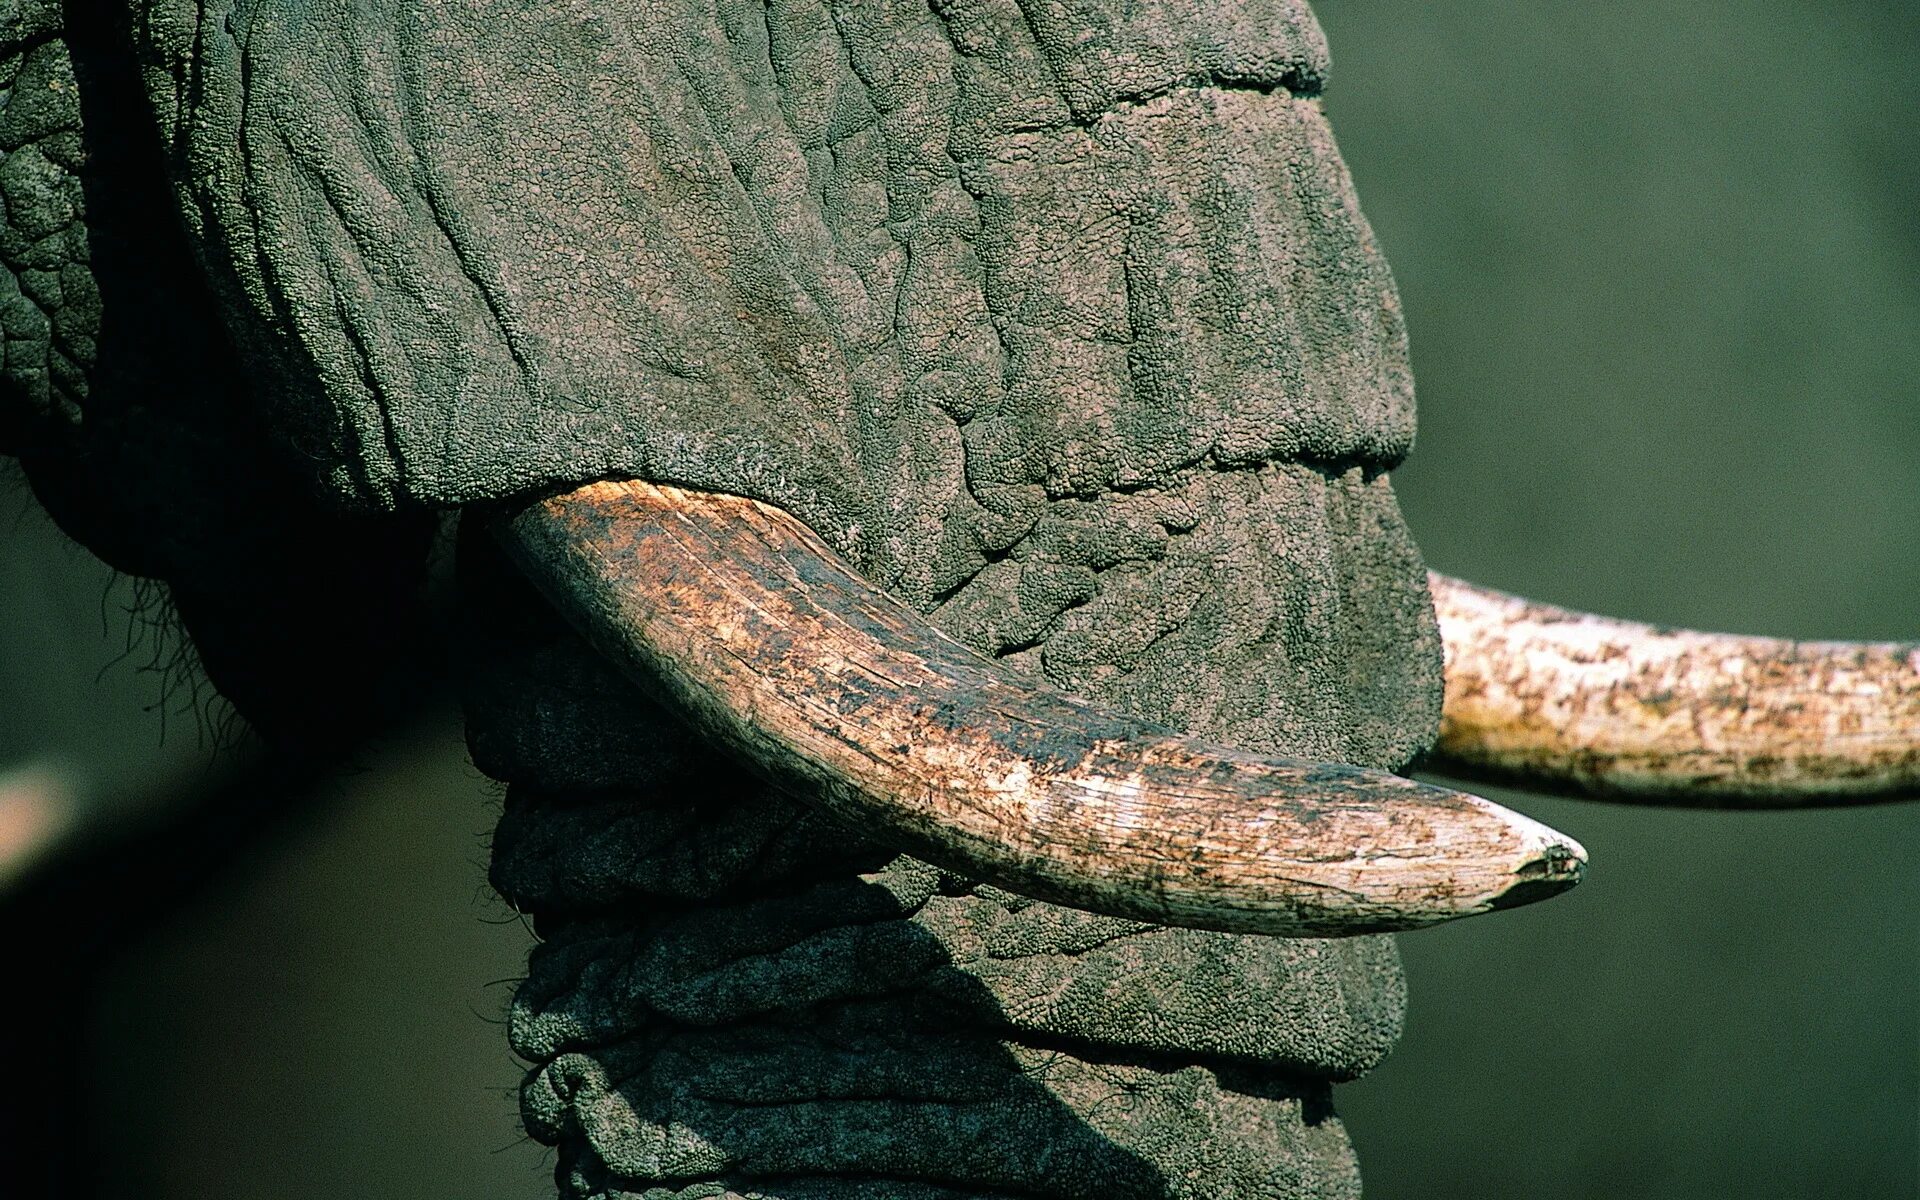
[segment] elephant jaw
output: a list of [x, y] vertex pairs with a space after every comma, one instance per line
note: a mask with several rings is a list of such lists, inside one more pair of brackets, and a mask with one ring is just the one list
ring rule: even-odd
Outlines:
[[1572, 839], [1482, 799], [1359, 767], [1262, 757], [1210, 744], [1054, 691], [946, 638], [908, 607], [860, 579], [799, 520], [755, 500], [635, 482], [602, 482], [529, 504], [499, 519], [497, 532], [510, 554], [557, 607], [628, 675], [773, 782], [832, 811], [868, 836], [1022, 893], [1118, 916], [1227, 931], [1302, 936], [1337, 936], [1411, 928], [1542, 899], [1579, 882], [1586, 856]]

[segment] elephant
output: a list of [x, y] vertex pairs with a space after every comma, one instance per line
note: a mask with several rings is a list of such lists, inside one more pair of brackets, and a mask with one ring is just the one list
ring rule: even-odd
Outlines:
[[[65, 527], [122, 569], [166, 579], [215, 681], [269, 737], [325, 744], [383, 720], [366, 681], [408, 660], [433, 509], [460, 508], [475, 761], [512, 785], [493, 870], [546, 939], [514, 1010], [530, 1129], [559, 1145], [566, 1194], [671, 1196], [1348, 1195], [1358, 1176], [1328, 1095], [1386, 1053], [1402, 1015], [1390, 930], [1537, 897], [1577, 879], [1579, 848], [1521, 817], [1393, 775], [1436, 740], [1455, 770], [1619, 793], [1765, 802], [1910, 793], [1916, 764], [1911, 646], [1822, 650], [1671, 635], [1524, 605], [1427, 576], [1395, 511], [1389, 476], [1411, 441], [1412, 397], [1396, 298], [1317, 110], [1326, 52], [1304, 6], [1247, 4], [1225, 23], [1193, 6], [723, 6], [709, 12], [344, 7], [326, 20], [285, 5], [140, 6], [134, 21], [88, 3], [20, 9], [8, 113], [8, 448]], [[1628, 665], [1626, 720], [1558, 741], [1596, 694], [1585, 673], [1512, 664], [1583, 661], [1563, 635]], [[1808, 713], [1876, 737], [1867, 750], [1780, 752]], [[1772, 690], [1672, 672], [1676, 656], [1753, 663]], [[1759, 713], [1760, 749], [1716, 756], [1670, 728], [1673, 713], [1720, 745]], [[533, 96], [553, 105], [533, 132], [507, 118]]]

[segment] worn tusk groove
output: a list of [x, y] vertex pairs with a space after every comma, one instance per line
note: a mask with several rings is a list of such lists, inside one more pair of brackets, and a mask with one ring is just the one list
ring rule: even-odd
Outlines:
[[859, 578], [801, 523], [781, 510], [748, 499], [636, 482], [599, 482], [501, 515], [495, 530], [513, 559], [591, 642], [695, 727], [782, 787], [829, 809], [867, 836], [1026, 894], [1118, 916], [1231, 931], [1321, 937], [1410, 928], [1541, 899], [1579, 881], [1585, 854], [1570, 838], [1479, 798], [1352, 766], [1271, 759], [1218, 747], [1056, 692], [939, 634], [920, 615]]
[[1920, 644], [1808, 642], [1674, 630], [1583, 614], [1485, 589], [1435, 573], [1430, 579], [1447, 660], [1442, 730], [1430, 766], [1442, 773], [1614, 799], [1698, 806], [1779, 807], [1870, 802], [1920, 797]]

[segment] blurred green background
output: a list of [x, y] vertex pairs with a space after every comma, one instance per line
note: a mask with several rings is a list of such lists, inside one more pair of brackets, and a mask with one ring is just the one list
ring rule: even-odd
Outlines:
[[[1316, 5], [1335, 52], [1330, 117], [1406, 300], [1420, 400], [1420, 444], [1396, 482], [1410, 523], [1433, 567], [1543, 599], [1664, 623], [1804, 637], [1920, 638], [1920, 24], [1920, 6], [1826, 3], [1322, 2]], [[1916, 1197], [1920, 1189], [1920, 807], [1766, 815], [1671, 813], [1489, 793], [1582, 839], [1595, 866], [1580, 890], [1543, 906], [1403, 937], [1412, 1000], [1407, 1037], [1380, 1071], [1341, 1094], [1371, 1197]]]
[[[1408, 517], [1435, 567], [1541, 598], [1653, 621], [1807, 637], [1916, 638], [1920, 624], [1920, 7], [1836, 2], [1653, 3], [1321, 1], [1336, 66], [1327, 108], [1406, 298], [1421, 396], [1421, 444], [1398, 481]], [[1379, 1073], [1340, 1094], [1373, 1197], [1909, 1197], [1920, 1193], [1920, 807], [1794, 814], [1661, 813], [1500, 793], [1497, 797], [1576, 835], [1594, 856], [1589, 883], [1553, 903], [1403, 938], [1413, 1001], [1406, 1041]], [[542, 1198], [550, 1163], [518, 1134], [513, 1096], [519, 1073], [495, 1024], [529, 938], [484, 888], [485, 837], [498, 800], [464, 760], [455, 721], [446, 713], [372, 761], [112, 964], [92, 1017], [98, 1097], [87, 1119], [109, 1127], [114, 1196]], [[0, 764], [63, 759], [104, 793], [134, 796], [193, 784], [208, 771], [192, 715], [175, 710], [161, 742], [157, 679], [121, 651], [130, 589], [46, 529], [23, 494], [0, 505]]]

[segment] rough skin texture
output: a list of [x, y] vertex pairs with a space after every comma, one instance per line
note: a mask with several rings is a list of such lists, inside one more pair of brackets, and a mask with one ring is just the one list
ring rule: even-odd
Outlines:
[[755, 495], [791, 510], [915, 599], [947, 590], [1024, 534], [1045, 499], [1146, 488], [1199, 464], [1242, 468], [1281, 458], [1388, 467], [1405, 452], [1413, 421], [1398, 307], [1316, 102], [1325, 52], [1303, 7], [1264, 0], [1225, 20], [1209, 5], [873, 4], [357, 4], [153, 2], [146, 17], [152, 99], [183, 184], [187, 220], [252, 351], [304, 386], [282, 399], [331, 487], [366, 504], [461, 503], [621, 472]]
[[[1004, 653], [1052, 639], [1043, 664], [1057, 680], [1132, 672], [1124, 695], [1238, 741], [1258, 727], [1307, 754], [1398, 766], [1429, 742], [1434, 658], [1423, 581], [1383, 480], [1412, 440], [1412, 394], [1398, 302], [1315, 99], [1327, 66], [1318, 26], [1300, 3], [975, 3], [515, 5], [153, 3], [140, 27], [148, 86], [181, 188], [184, 216], [247, 353], [279, 387], [274, 416], [329, 488], [352, 505], [464, 504], [619, 473], [752, 496], [789, 508], [880, 583]], [[1241, 676], [1214, 699], [1180, 703], [1193, 649], [1227, 638], [1208, 664]], [[1286, 510], [1284, 545], [1249, 519]], [[1201, 702], [1242, 715], [1214, 729]]]
[[[495, 3], [75, 1], [1, 13], [0, 187], [5, 441], [66, 527], [124, 568], [169, 579], [218, 683], [269, 730], [330, 737], [410, 643], [425, 513], [622, 472], [776, 502], [956, 636], [1070, 690], [1249, 749], [1397, 769], [1432, 740], [1441, 666], [1423, 574], [1384, 475], [1409, 448], [1414, 410], [1398, 304], [1318, 106], [1326, 55], [1312, 15], [1291, 0], [869, 3]], [[1156, 929], [1029, 902], [902, 859], [768, 792], [614, 679], [474, 543], [466, 548], [475, 758], [512, 786], [494, 874], [546, 937], [513, 1014], [531, 1130], [558, 1145], [567, 1195], [677, 1197], [1340, 1197], [1359, 1185], [1328, 1087], [1375, 1064], [1398, 1032], [1403, 994], [1391, 941], [1292, 942]]]

